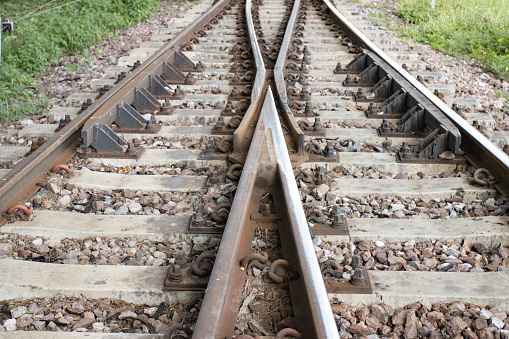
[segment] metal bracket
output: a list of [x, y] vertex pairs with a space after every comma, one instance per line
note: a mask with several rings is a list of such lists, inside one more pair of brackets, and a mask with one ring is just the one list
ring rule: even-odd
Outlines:
[[168, 61], [172, 64], [179, 70], [182, 72], [202, 72], [203, 70], [200, 64], [196, 64], [191, 61], [186, 55], [179, 50], [176, 51], [171, 55], [167, 61]]
[[180, 85], [184, 84], [191, 85], [196, 82], [196, 78], [189, 73], [187, 76], [175, 66], [171, 63], [165, 62], [163, 65], [163, 72], [162, 77], [166, 82], [167, 84], [174, 85]]
[[[461, 137], [459, 130], [439, 109], [405, 79], [384, 61], [373, 53], [368, 51], [363, 51], [358, 60], [357, 66], [363, 61], [366, 70], [371, 70], [363, 74], [370, 75], [368, 81], [375, 79], [371, 77], [375, 74], [372, 70], [376, 68], [379, 81], [368, 91], [373, 95], [353, 95], [356, 101], [372, 102], [366, 112], [367, 116], [371, 118], [388, 119], [399, 118], [397, 131], [390, 128], [389, 123], [384, 120], [378, 131], [379, 135], [387, 137], [418, 137], [422, 135], [422, 139], [414, 149], [414, 154], [408, 149], [400, 152], [399, 159], [403, 161], [429, 161], [429, 159], [437, 159], [440, 154], [449, 150], [456, 156], [463, 154], [460, 149]], [[373, 103], [378, 101], [382, 102], [379, 108]], [[433, 130], [431, 134], [426, 130]]]
[[135, 90], [135, 100], [132, 105], [137, 111], [144, 114], [148, 113], [155, 114], [160, 111], [160, 105], [156, 98], [146, 89], [138, 86]]
[[168, 85], [159, 75], [155, 74], [151, 74], [149, 77], [149, 87], [148, 91], [156, 98], [158, 99], [162, 99], [169, 98], [171, 95], [171, 89]]
[[139, 132], [145, 129], [147, 122], [133, 107], [129, 105], [124, 102], [120, 102], [117, 106], [118, 117], [114, 122], [119, 128], [115, 130], [118, 132]]
[[[125, 141], [118, 136], [114, 131], [105, 124], [101, 123], [98, 123], [93, 125], [93, 142], [89, 145], [97, 151], [92, 155], [96, 157], [129, 158], [138, 159], [145, 150], [144, 148], [137, 147], [132, 143], [128, 145]], [[91, 154], [82, 154], [88, 156]]]

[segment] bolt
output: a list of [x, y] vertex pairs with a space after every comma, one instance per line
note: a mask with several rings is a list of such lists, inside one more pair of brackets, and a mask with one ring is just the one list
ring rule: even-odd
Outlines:
[[351, 280], [350, 280], [353, 285], [357, 286], [361, 286], [365, 284], [366, 283], [364, 275], [364, 272], [362, 268], [355, 268], [354, 273]]
[[400, 150], [403, 154], [407, 154], [411, 153], [411, 148], [409, 146], [408, 142], [404, 141], [401, 147]]
[[340, 62], [338, 62], [336, 67], [334, 71], [334, 74], [338, 74], [342, 72], [343, 71], [342, 66]]
[[332, 141], [328, 140], [330, 141], [327, 141], [326, 152], [326, 156], [329, 156], [334, 155], [334, 147]]
[[[334, 216], [334, 219], [331, 225], [332, 228], [343, 228], [344, 226], [344, 216], [338, 213], [337, 212]], [[334, 206], [337, 207], [337, 206], [338, 205]]]
[[181, 269], [180, 265], [176, 264], [175, 264], [170, 267], [169, 276], [169, 280], [176, 282], [181, 281], [182, 281], [183, 278]]
[[389, 124], [387, 119], [383, 119], [382, 122], [381, 128], [383, 133], [389, 133], [390, 131], [390, 124]]
[[371, 101], [369, 105], [368, 112], [369, 114], [373, 114], [373, 115], [377, 113], [377, 109], [376, 105], [372, 102]]
[[360, 256], [358, 255], [353, 255], [352, 258], [351, 266], [354, 268], [360, 267], [362, 263], [361, 260]]

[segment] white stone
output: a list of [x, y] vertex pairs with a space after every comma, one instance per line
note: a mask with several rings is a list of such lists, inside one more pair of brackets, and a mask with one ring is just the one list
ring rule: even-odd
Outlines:
[[192, 238], [192, 242], [195, 244], [203, 244], [210, 238], [207, 236], [196, 236]]
[[503, 321], [496, 317], [492, 316], [489, 320], [489, 325], [492, 325], [500, 329], [504, 327], [504, 323]]
[[104, 330], [105, 326], [103, 322], [96, 322], [92, 324], [92, 329], [93, 327], [94, 332], [102, 332]]
[[15, 331], [16, 329], [16, 319], [7, 319], [4, 324], [4, 326], [7, 332]]
[[11, 310], [11, 316], [16, 319], [19, 318], [28, 312], [27, 307], [23, 306], [19, 306], [14, 308]]
[[71, 202], [71, 197], [69, 195], [65, 195], [60, 198], [59, 199], [59, 203], [63, 206], [68, 206]]
[[482, 318], [486, 319], [486, 320], [490, 319], [493, 316], [491, 312], [485, 309], [481, 309], [479, 316]]
[[383, 241], [377, 240], [379, 241], [375, 241], [375, 246], [379, 248], [386, 246], [385, 245], [385, 243]]
[[32, 244], [33, 244], [37, 246], [38, 245], [42, 245], [43, 243], [43, 242], [42, 238], [38, 238], [34, 240], [33, 239]]

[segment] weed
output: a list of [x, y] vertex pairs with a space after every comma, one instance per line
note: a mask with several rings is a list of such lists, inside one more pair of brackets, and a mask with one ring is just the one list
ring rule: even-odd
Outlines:
[[[57, 64], [62, 56], [76, 53], [85, 50], [92, 45], [98, 43], [110, 34], [118, 38], [117, 30], [131, 26], [133, 23], [147, 19], [158, 7], [159, 0], [84, 0], [38, 15], [32, 16], [15, 23], [15, 32], [8, 34], [2, 34], [2, 62], [0, 66], [0, 122], [8, 122], [23, 115], [38, 113], [47, 101], [31, 74], [44, 71], [48, 66]], [[0, 4], [0, 12], [3, 17], [8, 17], [12, 20], [18, 19], [49, 1], [27, 0], [2, 0]], [[80, 67], [88, 67], [92, 57], [87, 52], [83, 52], [76, 57], [83, 66], [68, 64], [64, 65], [69, 72], [76, 71]], [[68, 3], [68, 0], [57, 0], [48, 5], [44, 10]]]
[[479, 60], [485, 67], [509, 81], [509, 20], [509, 0], [457, 0], [453, 2], [449, 0], [437, 0], [435, 10], [431, 9], [428, 0], [396, 0], [399, 4], [396, 14], [411, 26], [406, 27], [393, 27], [402, 35], [431, 45], [442, 52], [462, 58], [473, 57]]

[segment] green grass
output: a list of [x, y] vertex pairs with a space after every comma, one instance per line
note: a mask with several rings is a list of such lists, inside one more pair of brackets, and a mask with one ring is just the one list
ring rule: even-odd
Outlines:
[[431, 10], [429, 0], [395, 0], [399, 5], [395, 13], [410, 25], [406, 26], [392, 27], [403, 36], [431, 45], [438, 50], [448, 54], [460, 57], [473, 57], [479, 60], [486, 68], [505, 79], [509, 81], [509, 0], [449, 0], [436, 0], [436, 8]]
[[[15, 23], [13, 33], [2, 34], [2, 61], [0, 65], [0, 123], [7, 123], [25, 115], [36, 114], [48, 103], [45, 93], [40, 93], [33, 74], [44, 71], [50, 65], [57, 64], [62, 56], [80, 52], [101, 41], [117, 30], [128, 27], [137, 22], [147, 19], [152, 13], [158, 9], [158, 3], [162, 0], [82, 0], [73, 4], [45, 13], [28, 18]], [[14, 21], [49, 1], [27, 0], [5, 0], [0, 2], [0, 16], [9, 18]], [[70, 2], [70, 0], [58, 0], [41, 9], [45, 10]]]

